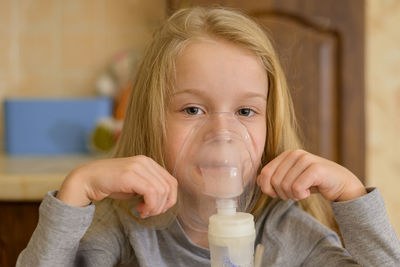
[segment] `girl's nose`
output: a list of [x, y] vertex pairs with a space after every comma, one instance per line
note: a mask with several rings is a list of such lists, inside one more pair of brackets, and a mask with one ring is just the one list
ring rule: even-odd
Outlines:
[[240, 125], [236, 125], [237, 123], [241, 124], [234, 118], [233, 114], [227, 112], [221, 113], [212, 113], [205, 123], [204, 128], [205, 126], [206, 133], [204, 137], [204, 141], [211, 140], [209, 139], [217, 138], [217, 140], [222, 140], [229, 141], [231, 134], [235, 131], [235, 127], [240, 127]]

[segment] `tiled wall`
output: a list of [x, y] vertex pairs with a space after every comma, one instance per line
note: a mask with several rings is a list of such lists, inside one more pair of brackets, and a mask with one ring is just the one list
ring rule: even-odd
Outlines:
[[369, 185], [378, 186], [385, 199], [391, 221], [395, 227], [400, 238], [400, 196], [399, 192], [400, 186], [400, 30], [400, 0], [367, 0], [366, 65], [366, 87], [367, 149], [367, 180]]
[[[24, 96], [47, 96], [52, 97], [87, 96], [95, 94], [94, 84], [99, 74], [115, 54], [121, 51], [132, 50], [141, 53], [151, 37], [153, 31], [165, 18], [165, 0], [151, 0], [147, 1], [137, 0], [1, 0], [0, 5], [0, 104], [5, 97]], [[0, 150], [3, 146], [3, 132], [2, 111], [0, 111]]]
[[[165, 17], [165, 0], [157, 0], [146, 1], [138, 0], [1, 0], [0, 5], [0, 101], [7, 96], [85, 96], [94, 94], [94, 81], [111, 57], [120, 50], [133, 49], [141, 52], [151, 37], [151, 32]], [[367, 0], [366, 68], [367, 168], [367, 181], [369, 185], [378, 186], [385, 198], [391, 220], [400, 235], [400, 195], [398, 191], [400, 187], [400, 35], [398, 29], [400, 25], [400, 0]], [[2, 115], [0, 110], [0, 145], [2, 145]]]

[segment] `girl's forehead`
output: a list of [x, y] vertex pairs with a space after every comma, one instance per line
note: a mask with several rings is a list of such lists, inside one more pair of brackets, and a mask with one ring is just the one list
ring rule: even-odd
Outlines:
[[234, 58], [251, 58], [256, 61], [262, 65], [260, 60], [253, 51], [231, 41], [220, 38], [214, 37], [206, 37], [198, 37], [188, 40], [181, 50], [177, 57], [177, 61], [179, 62], [189, 58], [190, 59], [197, 57], [200, 59], [207, 59], [203, 56], [211, 55], [215, 55], [216, 53], [229, 59]]
[[197, 88], [197, 89], [208, 88], [219, 90], [229, 88], [231, 92], [234, 89], [238, 90], [253, 91], [256, 93], [263, 93], [266, 97], [268, 86], [268, 76], [261, 59], [249, 50], [224, 40], [214, 39], [190, 41], [177, 58], [176, 63], [175, 84], [174, 91]]

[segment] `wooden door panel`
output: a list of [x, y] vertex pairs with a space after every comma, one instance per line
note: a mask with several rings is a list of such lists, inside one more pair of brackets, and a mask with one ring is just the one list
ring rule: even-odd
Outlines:
[[305, 148], [313, 153], [317, 154], [335, 161], [339, 160], [338, 156], [337, 145], [338, 134], [337, 129], [337, 114], [338, 112], [336, 103], [338, 88], [336, 88], [335, 78], [337, 73], [337, 36], [332, 32], [328, 32], [312, 25], [306, 24], [299, 20], [288, 16], [272, 15], [268, 13], [264, 14], [259, 14], [253, 18], [266, 28], [267, 33], [273, 37], [274, 45], [277, 49], [284, 70], [287, 75], [288, 83], [292, 95], [299, 124], [303, 134], [303, 140]]

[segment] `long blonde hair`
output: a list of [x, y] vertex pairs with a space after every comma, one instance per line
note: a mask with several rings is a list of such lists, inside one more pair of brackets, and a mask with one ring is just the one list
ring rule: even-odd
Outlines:
[[[141, 64], [134, 83], [134, 89], [131, 95], [124, 123], [124, 127], [115, 151], [115, 157], [124, 157], [138, 155], [146, 155], [165, 167], [165, 155], [163, 149], [166, 136], [166, 107], [173, 87], [175, 74], [175, 59], [190, 41], [201, 38], [222, 38], [253, 52], [261, 59], [267, 73], [269, 81], [269, 88], [267, 102], [267, 135], [265, 147], [261, 162], [263, 166], [285, 150], [301, 148], [297, 132], [297, 126], [292, 102], [284, 74], [275, 51], [269, 39], [261, 27], [252, 20], [239, 12], [222, 8], [204, 8], [196, 7], [177, 11], [165, 22], [155, 34], [152, 42], [148, 48]], [[337, 230], [329, 204], [316, 194], [300, 202], [300, 206], [317, 219], [332, 229]], [[260, 194], [251, 211], [256, 219], [268, 204], [270, 199], [264, 194]]]

